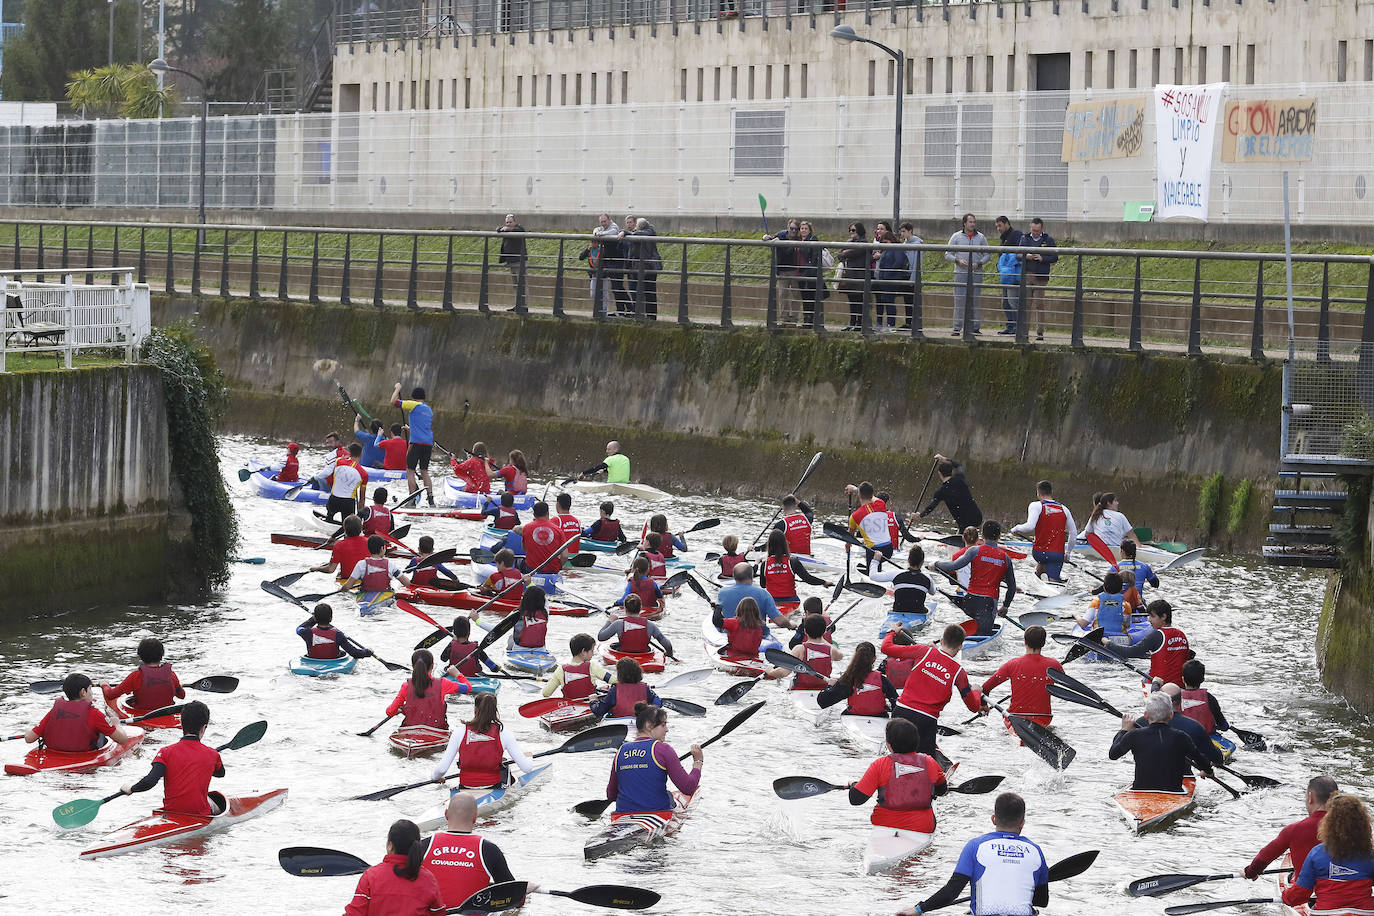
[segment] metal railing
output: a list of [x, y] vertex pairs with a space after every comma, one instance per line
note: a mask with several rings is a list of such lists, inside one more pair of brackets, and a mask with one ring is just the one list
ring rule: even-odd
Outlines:
[[[598, 257], [592, 235], [206, 225], [202, 242], [196, 226], [184, 224], [0, 220], [0, 259], [8, 249], [14, 269], [29, 275], [84, 270], [88, 281], [114, 264], [136, 262], [136, 278], [167, 292], [254, 299], [272, 298], [354, 306], [494, 310], [607, 320], [670, 320], [692, 326], [787, 328], [824, 333], [843, 329], [888, 339], [959, 335], [965, 342], [1003, 339], [1030, 346], [1042, 326], [1046, 343], [1177, 353], [1230, 352], [1258, 359], [1285, 354], [1290, 334], [1282, 253], [1088, 248], [1064, 247], [1043, 286], [1026, 275], [1003, 285], [995, 268], [997, 254], [1040, 253], [1042, 249], [979, 248], [995, 257], [985, 270], [956, 275], [949, 260], [962, 250], [945, 245], [879, 245], [868, 241], [799, 243], [738, 239], [631, 236], [618, 257]], [[1374, 338], [1374, 258], [1355, 255], [1295, 254], [1292, 334], [1300, 351], [1320, 361], [1345, 360]], [[897, 276], [889, 260], [872, 267], [874, 257], [897, 251], [920, 252], [921, 271]], [[982, 330], [973, 319], [955, 323], [959, 294], [981, 310]], [[852, 270], [845, 278], [823, 266], [823, 247], [841, 262], [846, 248]]]
[[0, 372], [7, 371], [7, 356], [49, 354], [71, 369], [77, 356], [95, 351], [110, 358], [120, 354], [125, 362], [134, 363], [138, 344], [151, 330], [149, 289], [135, 282], [135, 268], [114, 266], [109, 284], [82, 282], [73, 271], [43, 274], [26, 281], [21, 271], [0, 271]]

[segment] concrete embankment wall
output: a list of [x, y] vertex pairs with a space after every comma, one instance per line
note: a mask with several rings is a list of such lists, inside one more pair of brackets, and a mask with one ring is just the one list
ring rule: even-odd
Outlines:
[[159, 599], [166, 593], [170, 544], [182, 526], [172, 506], [165, 407], [160, 372], [153, 367], [129, 366], [0, 375], [0, 612], [18, 612]]
[[[1115, 489], [1133, 523], [1154, 526], [1155, 536], [1197, 543], [1198, 493], [1203, 478], [1221, 471], [1229, 489], [1247, 478], [1259, 494], [1235, 534], [1213, 539], [1222, 546], [1254, 549], [1262, 539], [1278, 438], [1279, 368], [1247, 362], [1017, 348], [1012, 345], [898, 341], [678, 327], [672, 324], [603, 324], [463, 313], [381, 311], [291, 304], [160, 297], [154, 303], [155, 323], [193, 316], [233, 387], [228, 425], [234, 431], [309, 442], [347, 424], [333, 380], [313, 371], [317, 359], [337, 360], [337, 380], [388, 423], [398, 415], [382, 403], [396, 381], [429, 389], [440, 443], [454, 449], [484, 439], [497, 455], [517, 446], [547, 471], [573, 471], [601, 460], [607, 438], [622, 440], [639, 480], [669, 488], [771, 497], [787, 491], [816, 449], [827, 455], [805, 493], [825, 507], [843, 507], [842, 483], [870, 478], [903, 509], [912, 508], [937, 451], [964, 459], [977, 495], [989, 516], [1020, 521], [1037, 479], [1047, 476], [1081, 516], [1093, 490]], [[590, 503], [575, 510], [594, 516]]]

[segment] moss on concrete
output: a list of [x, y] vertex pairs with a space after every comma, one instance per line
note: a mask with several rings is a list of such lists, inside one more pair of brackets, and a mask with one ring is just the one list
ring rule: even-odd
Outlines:
[[166, 594], [168, 575], [168, 517], [164, 514], [125, 517], [109, 517], [83, 522], [55, 523], [6, 531], [0, 539], [4, 556], [0, 566], [0, 613], [29, 613], [113, 604], [144, 603], [161, 600]]

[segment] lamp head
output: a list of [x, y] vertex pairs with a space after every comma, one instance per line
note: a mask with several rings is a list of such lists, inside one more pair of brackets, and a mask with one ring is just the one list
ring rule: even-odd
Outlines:
[[148, 65], [148, 69], [154, 72], [159, 72], [163, 73], [168, 72], [172, 69], [165, 60], [166, 59], [158, 58], [151, 61]]
[[830, 37], [837, 40], [847, 42], [853, 42], [859, 39], [852, 27], [848, 25], [838, 25], [830, 33]]

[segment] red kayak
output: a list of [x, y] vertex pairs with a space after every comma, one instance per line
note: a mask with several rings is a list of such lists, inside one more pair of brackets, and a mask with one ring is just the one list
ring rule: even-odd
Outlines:
[[132, 737], [122, 745], [109, 741], [101, 748], [89, 751], [73, 752], [55, 750], [45, 747], [36, 747], [26, 754], [23, 763], [4, 765], [4, 772], [10, 775], [26, 776], [45, 771], [56, 772], [89, 772], [117, 761], [132, 752], [142, 742], [147, 732], [135, 726], [126, 726]]
[[[504, 616], [519, 609], [519, 600], [500, 599], [486, 606], [491, 597], [467, 591], [451, 591], [425, 586], [412, 586], [396, 593], [396, 597], [404, 600], [467, 610], [485, 607], [486, 612]], [[548, 609], [551, 615], [560, 616], [583, 617], [590, 615], [590, 609], [585, 607], [576, 607], [550, 603]]]
[[623, 652], [608, 646], [603, 650], [602, 659], [603, 664], [610, 668], [614, 667], [621, 658], [630, 658], [638, 662], [643, 672], [650, 673], [657, 673], [665, 671], [665, 663], [663, 655], [656, 651], [640, 653]]
[[[277, 532], [271, 534], [271, 543], [281, 545], [313, 549], [322, 549], [328, 538], [327, 536]], [[386, 548], [386, 556], [405, 559], [412, 557], [413, 553], [402, 552], [392, 545]], [[455, 558], [452, 562], [456, 564], [470, 562], [470, 558]]]
[[488, 517], [481, 512], [471, 509], [445, 508], [435, 507], [414, 507], [394, 510], [395, 515], [418, 517], [441, 518], [474, 521], [482, 521]]
[[[135, 718], [151, 711], [150, 709], [140, 709], [129, 704], [129, 696], [113, 699], [107, 698], [107, 703], [121, 719]], [[138, 723], [143, 729], [181, 729], [181, 717], [179, 713], [146, 719]]]
[[450, 734], [448, 730], [422, 725], [400, 726], [388, 739], [391, 750], [407, 758], [426, 756], [438, 752], [446, 746]]
[[540, 725], [553, 732], [573, 731], [596, 724], [598, 718], [592, 714], [588, 703], [584, 701], [572, 701], [567, 705], [539, 717]]
[[162, 809], [155, 809], [152, 814], [108, 834], [95, 844], [79, 853], [79, 858], [88, 859], [111, 856], [186, 839], [226, 828], [234, 823], [263, 814], [281, 805], [289, 790], [282, 788], [257, 796], [227, 798], [218, 792], [210, 792], [211, 798], [224, 808], [221, 814], [210, 816], [200, 816], [167, 812]]

